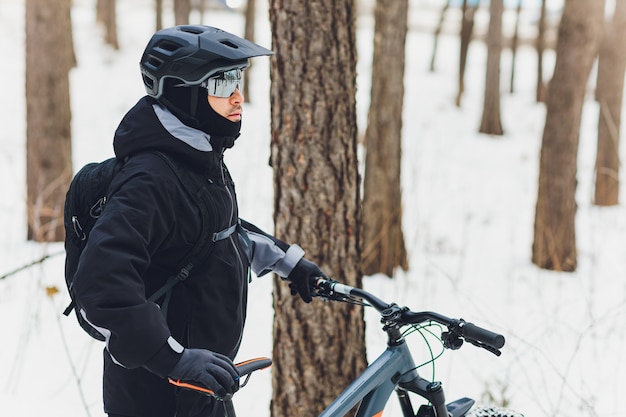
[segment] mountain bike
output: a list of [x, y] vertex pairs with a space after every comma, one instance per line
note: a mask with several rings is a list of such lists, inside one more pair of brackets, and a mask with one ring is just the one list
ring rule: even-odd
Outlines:
[[[412, 311], [407, 307], [401, 307], [394, 303], [387, 303], [367, 291], [330, 280], [318, 279], [315, 286], [314, 295], [328, 301], [350, 303], [373, 307], [380, 313], [382, 329], [387, 334], [387, 347], [318, 417], [343, 417], [359, 403], [355, 417], [381, 417], [388, 399], [395, 393], [399, 401], [402, 417], [524, 417], [519, 413], [499, 407], [473, 408], [475, 400], [465, 397], [446, 403], [442, 382], [428, 380], [420, 376], [416, 365], [406, 342], [406, 336], [414, 332], [427, 333], [439, 339], [444, 349], [457, 350], [466, 342], [500, 356], [505, 340], [504, 336], [475, 325], [462, 319], [450, 318], [438, 313], [426, 311], [418, 312]], [[241, 376], [246, 376], [245, 385], [251, 373], [258, 369], [267, 368], [272, 362], [267, 357], [245, 362], [245, 368], [238, 368]], [[416, 413], [408, 393], [413, 393], [427, 400], [427, 404], [421, 404]], [[223, 398], [227, 417], [236, 417], [232, 404], [232, 398]], [[433, 326], [441, 328], [440, 335], [431, 330]]]

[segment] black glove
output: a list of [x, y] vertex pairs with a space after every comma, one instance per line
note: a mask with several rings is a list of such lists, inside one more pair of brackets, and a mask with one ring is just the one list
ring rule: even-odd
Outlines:
[[223, 398], [228, 394], [232, 394], [239, 389], [239, 375], [232, 361], [227, 357], [218, 353], [203, 349], [185, 349], [180, 360], [168, 375], [171, 379], [196, 385], [206, 388], [214, 392], [216, 396]]
[[305, 303], [309, 303], [312, 301], [311, 290], [313, 287], [317, 278], [329, 279], [319, 268], [316, 264], [304, 258], [302, 258], [296, 265], [287, 278], [290, 282], [291, 295], [299, 294], [302, 299]]

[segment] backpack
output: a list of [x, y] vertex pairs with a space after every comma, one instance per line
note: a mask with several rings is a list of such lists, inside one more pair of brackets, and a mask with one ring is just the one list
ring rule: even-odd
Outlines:
[[[77, 319], [84, 331], [97, 340], [104, 341], [104, 336], [88, 322], [77, 310], [72, 287], [81, 254], [87, 243], [89, 234], [106, 206], [109, 186], [125, 162], [114, 157], [99, 163], [90, 163], [81, 168], [73, 178], [67, 191], [64, 209], [65, 245], [66, 256], [65, 265], [65, 280], [72, 301], [62, 314], [67, 316], [75, 309]], [[154, 152], [168, 164], [186, 190], [199, 207], [202, 219], [202, 230], [199, 240], [195, 243], [193, 248], [179, 264], [176, 273], [169, 277], [164, 285], [148, 298], [147, 302], [155, 302], [163, 297], [160, 304], [163, 314], [167, 317], [167, 308], [173, 287], [179, 282], [184, 281], [195, 266], [207, 258], [213, 247], [214, 242], [227, 238], [238, 229], [238, 223], [216, 233], [211, 221], [217, 216], [211, 212], [210, 195], [205, 191], [207, 182], [178, 164], [176, 160], [160, 152]]]

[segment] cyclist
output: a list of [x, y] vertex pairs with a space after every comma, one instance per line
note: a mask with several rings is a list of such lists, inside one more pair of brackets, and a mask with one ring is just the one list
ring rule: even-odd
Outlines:
[[[272, 51], [222, 30], [205, 26], [179, 26], [159, 31], [152, 36], [141, 58], [140, 67], [147, 94], [125, 115], [114, 135], [115, 155], [126, 162], [112, 182], [106, 208], [91, 233], [74, 278], [73, 290], [80, 314], [105, 336], [103, 391], [105, 412], [110, 416], [143, 417], [215, 417], [223, 415], [220, 402], [210, 397], [179, 389], [168, 383], [167, 378], [192, 382], [221, 395], [231, 394], [238, 389], [238, 376], [232, 362], [239, 347], [245, 319], [249, 268], [259, 276], [272, 271], [290, 281], [293, 295], [299, 294], [306, 303], [311, 301], [309, 278], [324, 275], [315, 264], [303, 258], [304, 252], [299, 246], [285, 243], [248, 223], [238, 221], [238, 210], [233, 183], [223, 162], [223, 152], [234, 145], [240, 131], [244, 98], [241, 92], [242, 74], [251, 57], [272, 55]], [[187, 279], [172, 288], [166, 318], [156, 303], [147, 302], [147, 296], [160, 287], [197, 241], [201, 224], [200, 212], [171, 168], [154, 150], [158, 150], [181, 161], [187, 168], [207, 181], [217, 229], [231, 231], [225, 237], [215, 241], [208, 258], [193, 269]]]

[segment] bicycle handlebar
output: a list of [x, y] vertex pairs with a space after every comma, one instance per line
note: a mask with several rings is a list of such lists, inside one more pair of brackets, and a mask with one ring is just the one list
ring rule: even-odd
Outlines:
[[[357, 288], [342, 284], [336, 281], [321, 279], [316, 279], [315, 287], [318, 291], [313, 295], [323, 297], [330, 296], [330, 300], [335, 293], [346, 297], [353, 296], [363, 299], [370, 303], [377, 311], [381, 312], [390, 307], [391, 305], [381, 300], [372, 294], [362, 289]], [[337, 300], [338, 301], [342, 300], [340, 296]]]
[[452, 319], [437, 313], [429, 312], [417, 312], [407, 311], [403, 313], [403, 321], [407, 324], [418, 324], [430, 320], [437, 322], [453, 329], [465, 339], [470, 342], [476, 341], [480, 343], [485, 344], [496, 349], [502, 348], [505, 344], [505, 340], [504, 336], [478, 326], [462, 319]]
[[[488, 350], [496, 355], [500, 355], [499, 349], [503, 347], [505, 343], [504, 336], [478, 326], [462, 319], [452, 319], [438, 313], [430, 312], [414, 312], [405, 307], [400, 310], [400, 325], [407, 325], [419, 324], [428, 321], [434, 321], [447, 327], [449, 331], [441, 335], [446, 347], [452, 349], [458, 349], [463, 342], [458, 339], [461, 337], [470, 343]], [[367, 291], [334, 281], [319, 278], [315, 283], [314, 295], [334, 301], [349, 301], [351, 297], [357, 297], [368, 302], [374, 308], [381, 313], [397, 305], [385, 302]]]

